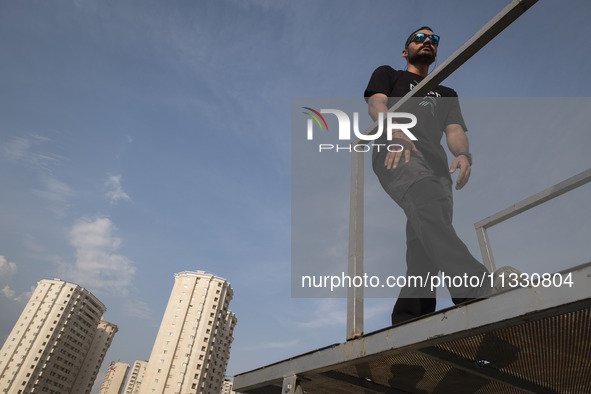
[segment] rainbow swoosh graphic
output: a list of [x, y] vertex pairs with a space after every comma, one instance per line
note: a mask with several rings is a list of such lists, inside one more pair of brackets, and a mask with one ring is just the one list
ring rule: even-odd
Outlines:
[[303, 108], [312, 112], [313, 112], [313, 114], [308, 112], [301, 112], [313, 118], [317, 123], [320, 126], [321, 130], [324, 129], [320, 121], [321, 119], [328, 132], [328, 127], [326, 122], [323, 116], [317, 111], [311, 108], [307, 107], [301, 107]]

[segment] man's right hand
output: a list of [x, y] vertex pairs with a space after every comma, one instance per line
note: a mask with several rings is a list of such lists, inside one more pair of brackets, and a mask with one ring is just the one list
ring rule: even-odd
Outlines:
[[[399, 130], [394, 130], [392, 134], [393, 141], [388, 141], [388, 144], [398, 144], [402, 145], [404, 149], [399, 152], [392, 152], [388, 151], [384, 165], [390, 170], [397, 167], [402, 157], [404, 156], [404, 162], [410, 162], [411, 152], [421, 157], [423, 155], [417, 150], [415, 145], [405, 133]], [[388, 98], [385, 94], [377, 93], [368, 98], [368, 113], [374, 121], [378, 119], [380, 112], [385, 113], [388, 111]], [[394, 151], [399, 149], [390, 149]]]
[[423, 155], [418, 151], [416, 147], [410, 138], [403, 132], [394, 130], [392, 134], [392, 140], [387, 142], [390, 144], [396, 144], [400, 145], [404, 148], [399, 151], [399, 149], [389, 149], [384, 164], [389, 171], [397, 167], [399, 163], [404, 155], [404, 162], [406, 163], [410, 162], [411, 154], [415, 154], [420, 157]]

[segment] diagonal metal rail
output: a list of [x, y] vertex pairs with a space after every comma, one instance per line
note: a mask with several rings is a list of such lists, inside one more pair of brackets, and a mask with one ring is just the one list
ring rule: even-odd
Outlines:
[[495, 270], [495, 264], [488, 236], [487, 229], [493, 226], [541, 204], [568, 192], [585, 184], [591, 182], [591, 168], [590, 168], [555, 185], [550, 187], [511, 206], [474, 224], [478, 239], [483, 259], [484, 264], [491, 272]]
[[[431, 90], [445, 79], [532, 6], [538, 0], [514, 0], [501, 11], [486, 24], [411, 91], [388, 110], [394, 112], [412, 98], [424, 96]], [[357, 152], [352, 148], [351, 188], [350, 197], [350, 221], [348, 259], [348, 273], [350, 277], [363, 276], [363, 174], [364, 170], [363, 159], [363, 152]], [[347, 340], [363, 335], [363, 287], [353, 287], [348, 290], [347, 313]], [[378, 129], [379, 124], [376, 120], [363, 134], [374, 134]], [[362, 141], [357, 140], [352, 143], [353, 147]]]

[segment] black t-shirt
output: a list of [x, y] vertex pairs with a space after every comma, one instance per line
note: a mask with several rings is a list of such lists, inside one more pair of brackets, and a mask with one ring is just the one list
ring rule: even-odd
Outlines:
[[[417, 117], [417, 125], [410, 130], [419, 140], [414, 141], [415, 145], [435, 172], [440, 175], [447, 174], [449, 169], [446, 152], [441, 144], [441, 139], [446, 126], [450, 124], [460, 124], [466, 132], [467, 129], [462, 116], [456, 92], [452, 89], [444, 86], [438, 85], [424, 97], [411, 100], [396, 112], [409, 112]], [[405, 95], [425, 78], [407, 71], [396, 70], [386, 65], [377, 68], [373, 73], [364, 94], [366, 101], [374, 94], [381, 93], [388, 97], [388, 108], [392, 107], [399, 99]], [[376, 143], [386, 143], [386, 134], [385, 129], [381, 137]], [[405, 123], [409, 120], [401, 120], [400, 123]]]

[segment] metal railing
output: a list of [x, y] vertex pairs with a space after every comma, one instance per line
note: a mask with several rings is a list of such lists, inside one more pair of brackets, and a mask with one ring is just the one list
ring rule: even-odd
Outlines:
[[[445, 79], [533, 5], [538, 0], [514, 0], [495, 16], [411, 91], [390, 108], [389, 112], [394, 112], [414, 97], [422, 97]], [[354, 147], [362, 142], [357, 140], [352, 143], [351, 189], [350, 196], [350, 216], [348, 262], [348, 275], [351, 277], [363, 275], [363, 176], [364, 169], [363, 152], [356, 152]], [[363, 287], [350, 287], [348, 291], [347, 306], [347, 340], [363, 335]], [[374, 134], [378, 129], [379, 125], [376, 120], [363, 134]]]
[[487, 229], [493, 226], [517, 215], [543, 203], [557, 197], [583, 185], [591, 181], [591, 168], [552, 186], [509, 207], [474, 224], [477, 234], [478, 240], [482, 255], [484, 265], [488, 268], [492, 273], [496, 268], [488, 236]]

